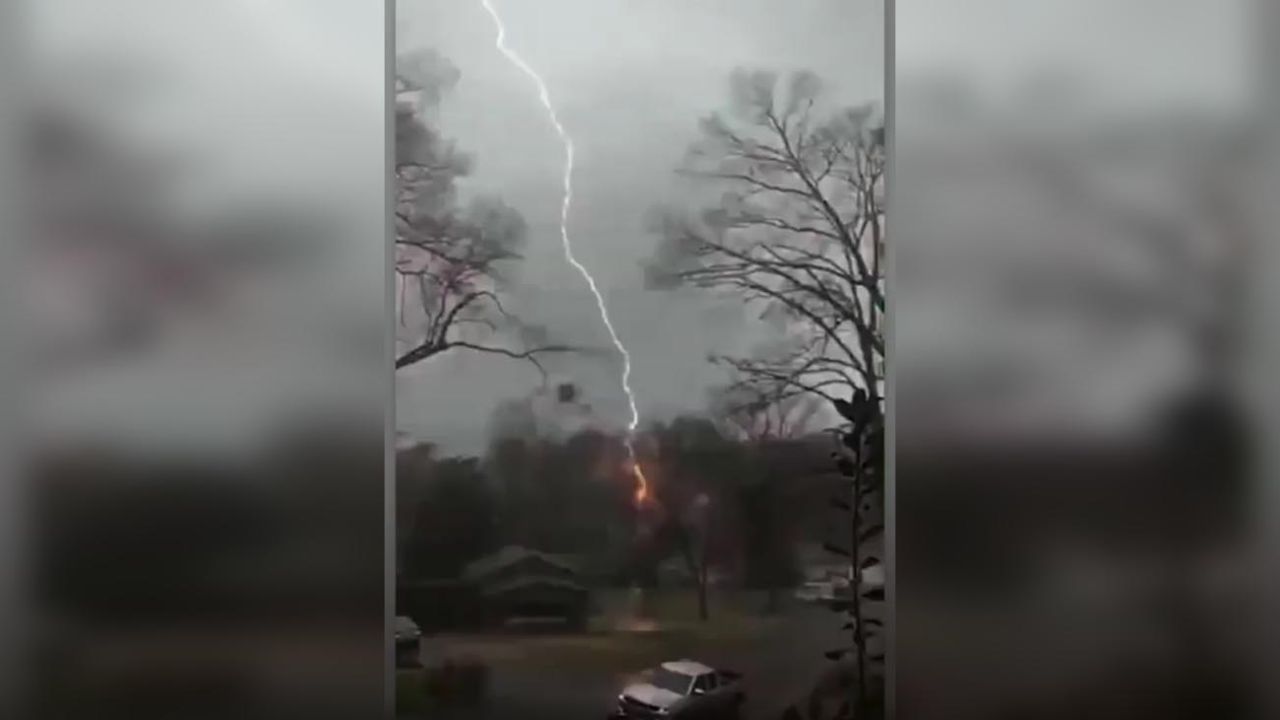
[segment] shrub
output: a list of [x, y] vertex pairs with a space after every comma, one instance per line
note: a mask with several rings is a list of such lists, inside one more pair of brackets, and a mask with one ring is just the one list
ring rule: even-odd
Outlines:
[[422, 685], [425, 695], [433, 705], [444, 706], [473, 705], [482, 702], [487, 692], [490, 671], [487, 665], [474, 658], [445, 659], [440, 665], [425, 669], [422, 676]]

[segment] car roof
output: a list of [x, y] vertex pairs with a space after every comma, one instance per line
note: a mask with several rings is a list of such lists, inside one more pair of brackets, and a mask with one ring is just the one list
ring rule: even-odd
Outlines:
[[662, 668], [677, 673], [684, 675], [697, 676], [708, 673], [714, 672], [714, 669], [704, 664], [692, 660], [685, 659], [681, 660], [662, 663]]

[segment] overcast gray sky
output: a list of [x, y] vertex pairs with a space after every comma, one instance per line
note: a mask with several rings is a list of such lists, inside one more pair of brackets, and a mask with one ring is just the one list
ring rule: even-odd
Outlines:
[[[126, 285], [106, 271], [79, 261], [70, 268], [89, 278], [71, 283], [41, 265], [32, 284], [54, 292], [33, 302], [34, 326], [47, 334], [68, 307], [73, 338], [109, 331], [123, 316], [110, 301], [141, 296], [139, 303], [161, 318], [158, 335], [124, 353], [107, 353], [42, 374], [31, 395], [35, 435], [47, 443], [110, 441], [147, 452], [231, 452], [262, 443], [278, 431], [293, 431], [297, 418], [357, 418], [368, 428], [371, 401], [376, 404], [385, 367], [379, 348], [385, 278], [384, 236], [368, 230], [385, 226], [385, 13], [380, 3], [249, 0], [198, 4], [132, 0], [104, 4], [85, 0], [51, 0], [24, 6], [22, 46], [30, 50], [32, 100], [68, 109], [68, 114], [95, 130], [98, 143], [122, 157], [159, 164], [167, 173], [162, 188], [125, 188], [165, 210], [164, 220], [182, 231], [152, 239], [198, 270], [209, 261], [183, 245], [221, 242], [216, 226], [259, 210], [291, 227], [319, 223], [325, 232], [298, 231], [307, 261], [285, 268], [246, 263], [220, 277], [219, 293], [197, 311], [135, 292], [145, 284]], [[146, 268], [146, 252], [122, 248], [106, 233], [99, 239], [103, 256]], [[78, 230], [88, 239], [96, 235], [93, 227]]]
[[[673, 171], [696, 132], [697, 120], [726, 103], [729, 72], [740, 66], [788, 71], [807, 68], [821, 74], [831, 100], [846, 105], [883, 99], [884, 14], [878, 0], [492, 0], [507, 26], [509, 44], [543, 77], [577, 149], [574, 207], [569, 230], [579, 259], [591, 269], [607, 299], [616, 326], [634, 361], [633, 386], [646, 419], [704, 407], [707, 389], [725, 378], [704, 360], [710, 351], [742, 349], [749, 344], [754, 321], [737, 306], [687, 292], [646, 291], [639, 264], [651, 254], [657, 238], [645, 230], [646, 213], [655, 205], [678, 197]], [[608, 342], [585, 284], [564, 262], [557, 233], [563, 151], [529, 81], [495, 49], [495, 26], [478, 0], [401, 0], [397, 6], [398, 51], [433, 48], [451, 60], [461, 72], [461, 81], [445, 101], [440, 120], [443, 131], [476, 157], [476, 171], [466, 191], [499, 194], [529, 222], [529, 245], [514, 303], [526, 320], [543, 324], [560, 340], [601, 345]], [[536, 371], [516, 361], [457, 353], [400, 374], [398, 392], [399, 429], [459, 451], [479, 450], [495, 403], [531, 392], [540, 382]], [[622, 423], [627, 415], [614, 358], [570, 357], [556, 364], [555, 373], [582, 384], [586, 398], [606, 422]]]

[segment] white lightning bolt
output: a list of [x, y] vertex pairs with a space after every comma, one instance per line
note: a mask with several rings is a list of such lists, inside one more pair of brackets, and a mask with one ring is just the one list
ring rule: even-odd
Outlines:
[[568, 222], [573, 198], [572, 179], [574, 164], [574, 145], [572, 139], [560, 121], [553, 105], [546, 85], [540, 75], [506, 44], [506, 29], [501, 17], [489, 0], [479, 0], [491, 17], [497, 30], [495, 46], [509, 61], [531, 79], [538, 91], [540, 100], [565, 149], [565, 162], [562, 180], [563, 192], [560, 219], [560, 232], [564, 256], [583, 278], [594, 296], [600, 316], [614, 346], [622, 358], [621, 386], [627, 398], [630, 414], [625, 445], [637, 480], [636, 501], [642, 503], [648, 499], [648, 484], [638, 461], [633, 442], [640, 419], [634, 393], [630, 385], [630, 378], [632, 370], [631, 357], [611, 321], [605, 300], [589, 270], [575, 258], [568, 230]]

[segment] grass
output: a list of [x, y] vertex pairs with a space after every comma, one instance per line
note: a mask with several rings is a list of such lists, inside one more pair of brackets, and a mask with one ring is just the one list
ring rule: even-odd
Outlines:
[[418, 668], [404, 668], [396, 670], [395, 695], [397, 713], [403, 715], [423, 714], [435, 708], [470, 706], [481, 700], [487, 692], [489, 667], [487, 663], [474, 659], [455, 665]]
[[750, 647], [750, 640], [688, 631], [674, 632], [590, 634], [581, 636], [525, 637], [514, 639], [441, 638], [445, 652], [459, 652], [480, 659], [491, 667], [533, 670], [555, 667], [556, 671], [617, 674], [631, 673], [666, 660], [686, 656], [700, 656], [712, 651], [723, 654], [737, 647]]
[[680, 656], [730, 655], [736, 650], [757, 644], [780, 619], [760, 614], [765, 602], [764, 593], [717, 594], [710, 599], [709, 620], [702, 621], [698, 618], [696, 593], [692, 591], [671, 591], [652, 593], [645, 601], [645, 617], [654, 621], [654, 630], [640, 632], [620, 630], [626, 620], [635, 616], [635, 598], [627, 591], [606, 591], [596, 595], [597, 612], [585, 633], [546, 635], [475, 635], [437, 636], [426, 641], [434, 648], [429, 653], [450, 657], [465, 656], [474, 657], [493, 667], [533, 667], [553, 664], [558, 668], [622, 673], [629, 672]]
[[[765, 592], [715, 593], [710, 599], [708, 621], [699, 620], [696, 592], [671, 590], [651, 594], [644, 602], [645, 617], [654, 621], [654, 629], [642, 632], [620, 630], [636, 619], [637, 597], [626, 591], [603, 591], [594, 595], [595, 613], [585, 632], [529, 633], [525, 632], [430, 635], [422, 640], [423, 662], [435, 667], [447, 659], [471, 661], [488, 667], [499, 689], [491, 698], [514, 707], [527, 702], [544, 702], [540, 695], [544, 688], [584, 687], [587, 694], [615, 690], [643, 670], [664, 661], [686, 657], [747, 672], [760, 681], [754, 686], [763, 697], [795, 698], [807, 693], [817, 671], [809, 665], [826, 666], [819, 652], [826, 646], [803, 650], [803, 658], [793, 652], [797, 642], [810, 642], [813, 615], [788, 612], [798, 602], [785, 597], [778, 615], [763, 614], [767, 599]], [[396, 686], [402, 716], [441, 716], [442, 709], [429, 695], [415, 699], [412, 673]]]
[[[665, 625], [740, 624], [758, 624], [766, 618], [761, 613], [767, 603], [766, 593], [751, 591], [712, 591], [708, 597], [709, 619], [704, 623], [698, 616], [697, 592], [692, 589], [648, 591], [642, 603], [645, 615]], [[595, 602], [598, 612], [593, 621], [611, 626], [619, 619], [636, 614], [637, 597], [627, 590], [606, 590], [595, 593]]]
[[422, 669], [401, 669], [396, 671], [395, 690], [395, 707], [398, 715], [417, 715], [426, 713], [432, 708], [424, 688]]

